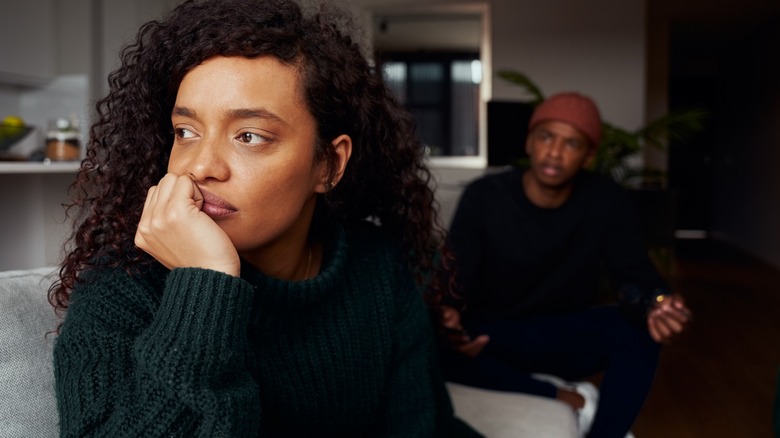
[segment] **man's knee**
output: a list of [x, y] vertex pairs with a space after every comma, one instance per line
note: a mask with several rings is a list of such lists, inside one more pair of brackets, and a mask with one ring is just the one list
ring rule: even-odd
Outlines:
[[654, 341], [651, 337], [645, 325], [640, 325], [626, 318], [616, 306], [610, 306], [601, 310], [603, 315], [608, 321], [605, 326], [607, 332], [605, 334], [613, 344], [613, 348], [618, 351], [629, 351], [638, 356], [647, 358], [647, 360], [655, 362], [659, 357], [661, 345]]

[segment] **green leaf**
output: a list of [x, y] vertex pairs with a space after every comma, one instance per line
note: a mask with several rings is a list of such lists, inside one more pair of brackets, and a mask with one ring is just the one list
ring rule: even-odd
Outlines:
[[644, 139], [647, 144], [662, 150], [667, 141], [683, 141], [689, 138], [694, 134], [703, 130], [703, 123], [708, 115], [707, 111], [700, 108], [694, 108], [694, 109], [680, 110], [673, 111], [652, 121], [636, 132], [637, 137]]
[[527, 93], [531, 95], [532, 99], [530, 103], [536, 105], [540, 103], [544, 100], [544, 96], [539, 87], [526, 75], [520, 72], [508, 70], [502, 70], [497, 72], [497, 75], [511, 83], [524, 89]]

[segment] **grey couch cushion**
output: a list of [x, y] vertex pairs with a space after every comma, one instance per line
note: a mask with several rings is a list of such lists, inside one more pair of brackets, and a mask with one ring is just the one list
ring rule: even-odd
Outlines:
[[52, 363], [53, 331], [57, 328], [58, 320], [47, 300], [47, 290], [53, 279], [53, 267], [32, 270], [0, 272], [0, 436], [5, 437], [54, 437], [58, 435], [57, 422], [58, 418], [54, 390]]

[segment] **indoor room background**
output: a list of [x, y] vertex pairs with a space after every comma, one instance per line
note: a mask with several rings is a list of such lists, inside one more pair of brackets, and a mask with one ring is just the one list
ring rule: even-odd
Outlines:
[[[366, 51], [388, 54], [387, 71], [406, 71], [421, 59], [457, 65], [447, 78], [460, 86], [452, 92], [470, 108], [471, 115], [419, 112], [420, 117], [443, 123], [438, 143], [430, 158], [444, 221], [448, 223], [464, 185], [478, 176], [503, 168], [507, 163], [491, 163], [489, 102], [521, 102], [528, 98], [522, 89], [496, 76], [499, 70], [513, 70], [527, 74], [547, 94], [574, 90], [594, 97], [605, 120], [629, 131], [673, 110], [700, 106], [708, 112], [701, 132], [683, 144], [672, 144], [667, 153], [648, 149], [635, 159], [669, 172], [664, 189], [675, 193], [673, 231], [679, 236], [721, 243], [775, 272], [780, 266], [780, 172], [776, 171], [780, 160], [780, 60], [780, 4], [775, 0], [463, 0], [342, 0], [356, 13]], [[176, 5], [177, 0], [0, 0], [0, 118], [17, 114], [35, 129], [25, 141], [41, 146], [53, 121], [61, 117], [76, 120], [83, 149], [95, 102], [107, 92], [107, 75], [117, 66], [119, 49], [133, 37], [139, 25]], [[79, 161], [48, 163], [0, 160], [0, 271], [58, 265], [63, 242], [70, 228], [62, 206]], [[754, 384], [761, 387], [760, 415], [767, 415], [776, 380], [766, 377], [768, 367]], [[780, 301], [780, 284], [761, 284], [759, 288], [772, 291], [774, 303]], [[502, 144], [523, 148], [522, 134], [518, 131], [517, 138], [502, 138]], [[763, 361], [780, 361], [772, 343]], [[755, 282], [775, 281], [774, 273]], [[777, 326], [756, 329], [779, 333]], [[769, 431], [767, 420], [760, 433]], [[696, 274], [706, 280], [711, 273]], [[308, 6], [317, 0], [301, 0]]]

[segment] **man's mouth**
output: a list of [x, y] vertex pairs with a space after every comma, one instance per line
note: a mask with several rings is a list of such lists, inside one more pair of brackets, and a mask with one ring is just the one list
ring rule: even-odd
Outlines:
[[539, 166], [540, 171], [543, 175], [552, 177], [556, 177], [560, 175], [562, 171], [561, 167], [556, 165], [548, 164], [544, 163]]

